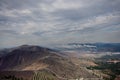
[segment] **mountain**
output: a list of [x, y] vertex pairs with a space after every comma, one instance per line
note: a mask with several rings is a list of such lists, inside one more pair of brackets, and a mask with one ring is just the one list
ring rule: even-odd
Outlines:
[[[6, 54], [0, 57], [0, 71], [1, 71], [0, 75], [2, 75], [6, 76], [7, 73], [7, 77], [8, 79], [8, 74], [10, 75], [12, 74], [13, 75], [18, 76], [22, 75], [22, 77], [24, 77], [28, 75], [27, 73], [31, 73], [31, 77], [30, 79], [32, 80], [37, 77], [38, 78], [51, 78], [50, 80], [61, 80], [72, 79], [78, 77], [95, 77], [97, 76], [94, 76], [89, 72], [85, 69], [80, 68], [79, 65], [77, 65], [73, 62], [69, 58], [54, 50], [47, 48], [38, 46], [30, 45], [24, 45], [14, 48], [8, 50]], [[20, 73], [23, 72], [23, 74], [27, 74], [25, 76]], [[46, 79], [48, 80], [50, 79]], [[17, 74], [19, 75], [16, 75]]]
[[[12, 69], [13, 68], [14, 70], [17, 65], [17, 69], [21, 69], [30, 64], [32, 64], [32, 62], [34, 62], [38, 60], [38, 59], [44, 57], [44, 56], [48, 56], [52, 55], [50, 53], [53, 51], [47, 48], [43, 48], [38, 46], [34, 46], [24, 45], [23, 46], [17, 47], [13, 49], [7, 53], [5, 53], [7, 54], [3, 56], [0, 58], [1, 62], [0, 60], [1, 66], [0, 64], [0, 69], [8, 69], [8, 68]], [[20, 66], [18, 65], [23, 65], [21, 66], [23, 67]]]

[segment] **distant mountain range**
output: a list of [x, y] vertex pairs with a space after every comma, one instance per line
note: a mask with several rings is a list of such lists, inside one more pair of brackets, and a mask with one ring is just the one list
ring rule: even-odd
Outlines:
[[85, 51], [98, 52], [120, 52], [120, 43], [68, 43], [70, 44], [65, 44], [56, 46], [55, 48], [58, 50], [63, 51], [72, 50], [81, 51]]

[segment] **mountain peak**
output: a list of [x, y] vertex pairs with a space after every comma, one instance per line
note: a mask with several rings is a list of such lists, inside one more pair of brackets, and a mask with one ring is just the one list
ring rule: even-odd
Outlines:
[[43, 47], [39, 46], [33, 45], [28, 45], [24, 44], [26, 45], [22, 45], [16, 48], [20, 50], [31, 51], [42, 51], [51, 50], [48, 48]]
[[32, 45], [25, 44], [20, 46], [21, 47], [27, 47]]

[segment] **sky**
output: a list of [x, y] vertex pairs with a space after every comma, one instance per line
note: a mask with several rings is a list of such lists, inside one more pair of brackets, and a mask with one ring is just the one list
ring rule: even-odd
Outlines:
[[24, 44], [45, 45], [51, 46], [55, 44], [63, 44], [77, 42], [82, 43], [91, 42], [89, 43], [100, 42], [114, 43], [120, 42], [120, 0], [0, 0], [0, 47], [4, 47], [15, 46]]

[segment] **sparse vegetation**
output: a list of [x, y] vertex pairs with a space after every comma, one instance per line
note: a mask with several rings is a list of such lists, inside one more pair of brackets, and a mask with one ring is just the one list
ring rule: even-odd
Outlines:
[[101, 72], [110, 76], [109, 78], [106, 78], [106, 80], [113, 80], [117, 77], [115, 76], [120, 74], [120, 68], [119, 70], [120, 66], [120, 63], [115, 63], [117, 64], [113, 63], [104, 63], [102, 62], [97, 65], [99, 66], [93, 66], [87, 67], [87, 69], [94, 70], [98, 70], [103, 71]]
[[13, 75], [14, 76], [8, 75], [10, 76], [4, 76], [0, 78], [0, 80], [26, 80], [21, 77], [21, 78], [16, 77]]
[[56, 80], [56, 79], [55, 75], [52, 74], [48, 72], [44, 71], [37, 71], [39, 72], [35, 72], [35, 73], [32, 80]]

